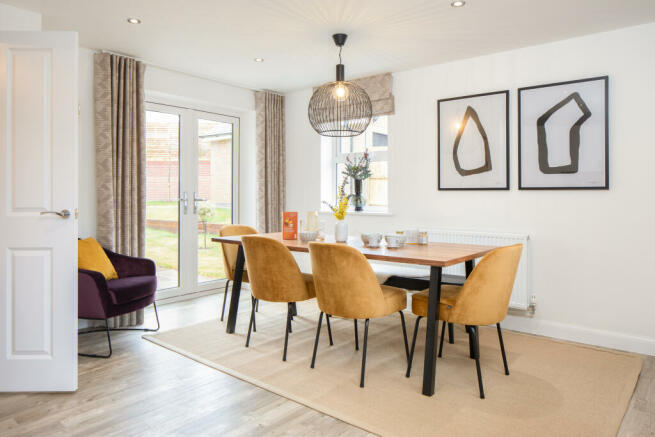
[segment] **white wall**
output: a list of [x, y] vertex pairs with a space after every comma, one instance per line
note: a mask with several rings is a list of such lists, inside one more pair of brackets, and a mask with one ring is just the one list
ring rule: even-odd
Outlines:
[[[394, 74], [393, 92], [396, 100], [396, 111], [390, 122], [389, 189], [391, 217], [353, 216], [348, 217], [351, 232], [369, 230], [389, 231], [411, 227], [486, 230], [528, 233], [532, 241], [532, 291], [538, 300], [535, 318], [511, 316], [504, 322], [507, 328], [655, 355], [655, 229], [654, 185], [655, 143], [653, 124], [655, 93], [655, 23], [398, 73]], [[609, 74], [610, 150], [610, 191], [518, 191], [517, 186], [517, 87]], [[436, 185], [436, 99], [506, 89], [511, 91], [511, 190], [498, 192], [438, 192]], [[306, 109], [312, 90], [303, 90], [287, 94], [287, 209], [302, 212], [319, 209], [320, 191], [320, 140], [309, 125]], [[326, 216], [329, 229], [334, 220]]]
[[[146, 87], [146, 100], [172, 104], [240, 117], [239, 193], [240, 191], [239, 214], [239, 222], [255, 226], [256, 217], [255, 202], [256, 194], [254, 93], [250, 90], [235, 87], [166, 70], [148, 65], [146, 69], [145, 83]], [[83, 237], [95, 235], [96, 229], [95, 156], [94, 150], [93, 67], [93, 51], [85, 48], [80, 48], [80, 72], [79, 77], [80, 93], [80, 154], [79, 235]]]
[[40, 13], [30, 11], [3, 4], [0, 3], [0, 31], [41, 31], [42, 27], [42, 18]]

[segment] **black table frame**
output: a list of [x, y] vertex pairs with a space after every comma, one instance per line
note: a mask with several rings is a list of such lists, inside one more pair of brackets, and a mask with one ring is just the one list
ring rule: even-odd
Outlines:
[[[436, 340], [438, 336], [439, 304], [441, 297], [442, 273], [442, 267], [436, 266], [431, 266], [430, 271], [427, 327], [426, 332], [426, 336], [422, 393], [427, 396], [432, 396], [435, 392], [437, 354]], [[226, 327], [226, 332], [230, 334], [234, 333], [236, 324], [245, 259], [243, 247], [239, 242], [229, 310]], [[473, 269], [473, 260], [465, 261], [466, 277], [469, 276]]]

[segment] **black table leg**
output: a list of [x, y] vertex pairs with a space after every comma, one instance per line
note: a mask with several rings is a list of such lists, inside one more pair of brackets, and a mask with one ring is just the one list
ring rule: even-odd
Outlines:
[[437, 350], [436, 343], [439, 312], [439, 305], [441, 294], [442, 267], [431, 266], [430, 275], [430, 281], [428, 307], [427, 325], [426, 336], [422, 393], [427, 396], [433, 396], [435, 389]]
[[226, 332], [230, 334], [234, 333], [237, 317], [243, 273], [243, 268], [245, 261], [244, 251], [242, 245], [239, 245], [236, 261], [233, 285], [226, 327]]
[[473, 270], [474, 264], [474, 260], [470, 260], [465, 262], [465, 273], [467, 279]]

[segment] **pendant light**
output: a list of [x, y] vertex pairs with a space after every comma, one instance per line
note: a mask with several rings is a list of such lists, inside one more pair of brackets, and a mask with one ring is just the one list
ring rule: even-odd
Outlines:
[[308, 115], [310, 123], [316, 132], [323, 136], [336, 137], [350, 137], [359, 135], [365, 131], [371, 120], [372, 114], [372, 106], [370, 98], [364, 89], [352, 82], [345, 81], [345, 71], [344, 66], [341, 62], [341, 51], [347, 38], [346, 34], [333, 34], [333, 40], [339, 48], [339, 62], [336, 66], [336, 80], [325, 84], [316, 89], [309, 102]]

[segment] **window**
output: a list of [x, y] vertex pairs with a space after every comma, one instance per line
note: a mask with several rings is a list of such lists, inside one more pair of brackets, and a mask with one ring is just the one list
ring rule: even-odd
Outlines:
[[[371, 122], [365, 132], [359, 136], [338, 138], [323, 137], [322, 149], [322, 200], [333, 203], [336, 196], [337, 186], [343, 181], [346, 158], [350, 156], [351, 160], [360, 157], [365, 151], [369, 151], [370, 161], [371, 177], [364, 181], [362, 191], [366, 200], [364, 211], [373, 212], [388, 212], [388, 116], [378, 116], [372, 118]], [[346, 184], [346, 193], [351, 194], [354, 190], [354, 182], [350, 179]], [[351, 204], [350, 209], [354, 209]]]

